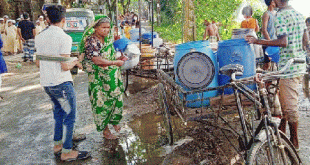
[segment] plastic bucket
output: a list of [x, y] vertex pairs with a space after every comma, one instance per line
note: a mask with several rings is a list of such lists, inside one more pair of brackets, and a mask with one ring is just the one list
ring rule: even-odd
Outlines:
[[[151, 40], [152, 38], [152, 32], [147, 32], [142, 34], [142, 39], [146, 39]], [[153, 32], [153, 38], [157, 38], [158, 35], [157, 32]]]
[[[232, 40], [227, 40], [219, 42], [219, 47], [217, 52], [217, 56], [219, 65], [219, 68], [229, 64], [239, 64], [243, 66], [244, 68], [243, 76], [237, 76], [236, 79], [248, 77], [255, 75], [256, 71], [255, 56], [253, 50], [246, 40], [244, 39], [230, 39]], [[220, 86], [229, 83], [230, 79], [232, 79], [228, 76], [224, 75], [219, 75], [218, 77], [218, 81]], [[233, 93], [233, 89], [231, 88], [227, 88], [224, 90], [224, 94], [231, 94]], [[247, 86], [253, 90], [257, 89], [255, 84], [251, 84]]]
[[[176, 83], [182, 86], [185, 90], [190, 91], [194, 89], [204, 89], [210, 87], [218, 87], [218, 66], [216, 58], [210, 47], [209, 41], [193, 41], [195, 42], [190, 42], [182, 44], [176, 46], [176, 51], [174, 59], [174, 66], [175, 79]], [[199, 99], [203, 97], [204, 101], [189, 102], [186, 106], [196, 108], [196, 107], [207, 106], [211, 104], [208, 98], [217, 96], [218, 91], [214, 90], [215, 91], [209, 91], [207, 92], [190, 94], [186, 96], [186, 100], [189, 101]], [[200, 74], [209, 74], [208, 79], [203, 79], [206, 75], [199, 77]], [[206, 67], [198, 67], [200, 66], [208, 66]], [[186, 80], [191, 80], [187, 83]], [[183, 77], [189, 78], [187, 79]], [[188, 63], [185, 62], [188, 61]], [[181, 70], [184, 69], [184, 71]]]
[[131, 44], [131, 41], [128, 39], [124, 37], [125, 38], [122, 38], [118, 40], [116, 40], [113, 44], [116, 51], [120, 51], [124, 52], [127, 46], [127, 45]]
[[280, 54], [280, 48], [276, 46], [268, 46], [265, 51], [265, 53], [272, 59], [270, 60], [277, 63], [279, 62]]

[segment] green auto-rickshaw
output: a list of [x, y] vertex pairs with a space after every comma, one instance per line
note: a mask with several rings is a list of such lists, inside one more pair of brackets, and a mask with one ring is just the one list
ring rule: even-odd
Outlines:
[[[71, 9], [67, 9], [66, 12], [66, 24], [64, 28], [64, 31], [69, 35], [72, 37], [73, 43], [72, 41], [71, 57], [77, 57], [79, 56], [79, 52], [78, 48], [82, 38], [84, 30], [86, 30], [87, 27], [94, 22], [94, 14], [92, 10], [81, 8], [73, 8]], [[76, 75], [78, 72], [78, 68], [76, 67], [71, 70], [72, 75]]]
[[64, 28], [64, 30], [67, 34], [71, 36], [73, 40], [72, 50], [72, 54], [77, 54], [78, 56], [78, 47], [81, 41], [83, 34], [83, 33], [87, 26], [94, 22], [94, 14], [92, 10], [81, 8], [74, 8], [70, 9], [67, 9], [66, 12], [66, 24]]

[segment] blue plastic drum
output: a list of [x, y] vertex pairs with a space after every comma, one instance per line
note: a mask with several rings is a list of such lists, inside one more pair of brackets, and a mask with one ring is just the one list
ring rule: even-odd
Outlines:
[[[142, 39], [144, 39], [151, 40], [152, 38], [152, 32], [147, 32], [142, 34]], [[157, 38], [158, 36], [157, 32], [153, 32], [153, 38]]]
[[[232, 40], [227, 40], [219, 42], [219, 48], [218, 46], [217, 56], [219, 64], [219, 68], [229, 64], [239, 64], [243, 66], [244, 68], [243, 76], [239, 76], [235, 78], [239, 79], [237, 78], [242, 78], [249, 77], [255, 75], [256, 71], [255, 58], [254, 51], [245, 39], [230, 39]], [[226, 84], [230, 81], [230, 77], [225, 75], [220, 75], [218, 76], [219, 84], [220, 86]], [[232, 88], [228, 88], [224, 90], [224, 94], [230, 94], [234, 93]], [[256, 89], [256, 84], [252, 84], [248, 86], [248, 87], [254, 90]]]
[[[174, 59], [174, 72], [176, 76], [175, 79], [177, 84], [181, 85], [185, 90], [190, 91], [196, 89], [202, 90], [211, 87], [218, 87], [218, 66], [216, 58], [210, 47], [209, 41], [193, 41], [195, 42], [190, 42], [182, 44], [176, 46], [176, 53]], [[207, 106], [211, 104], [208, 98], [217, 96], [217, 91], [208, 91], [210, 92], [197, 93], [191, 94], [186, 97], [187, 101], [189, 101], [204, 98], [204, 101], [196, 101], [190, 102], [185, 106], [196, 108], [196, 107]]]

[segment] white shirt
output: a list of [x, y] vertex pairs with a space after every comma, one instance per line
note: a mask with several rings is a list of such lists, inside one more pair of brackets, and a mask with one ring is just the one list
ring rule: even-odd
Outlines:
[[[51, 26], [44, 30], [38, 35], [35, 38], [35, 43], [36, 51], [38, 55], [56, 56], [60, 56], [62, 54], [71, 54], [72, 40], [72, 38], [68, 35], [59, 27], [51, 25]], [[62, 70], [60, 62], [48, 61], [40, 61], [40, 81], [42, 86], [55, 86], [63, 83], [69, 81], [73, 81], [70, 71], [64, 71]]]

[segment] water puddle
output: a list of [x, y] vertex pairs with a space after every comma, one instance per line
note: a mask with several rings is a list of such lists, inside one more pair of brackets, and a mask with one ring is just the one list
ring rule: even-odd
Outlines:
[[129, 79], [128, 86], [128, 90], [130, 94], [134, 94], [144, 90], [147, 89], [148, 89], [157, 84], [157, 82], [156, 81], [152, 79], [139, 77], [135, 76], [131, 77], [132, 76], [131, 74]]
[[153, 113], [149, 113], [142, 116], [136, 118], [131, 122], [125, 125], [120, 133], [120, 139], [116, 141], [110, 140], [109, 141], [105, 140], [104, 145], [106, 149], [103, 154], [106, 158], [104, 164], [139, 164], [156, 165], [161, 164], [167, 154], [171, 153], [175, 147], [192, 140], [190, 137], [186, 136], [188, 126], [184, 126], [179, 118], [173, 117], [173, 122], [175, 127], [174, 131], [175, 145], [171, 146], [167, 145], [168, 141], [164, 125], [163, 117], [161, 115], [157, 115]]

